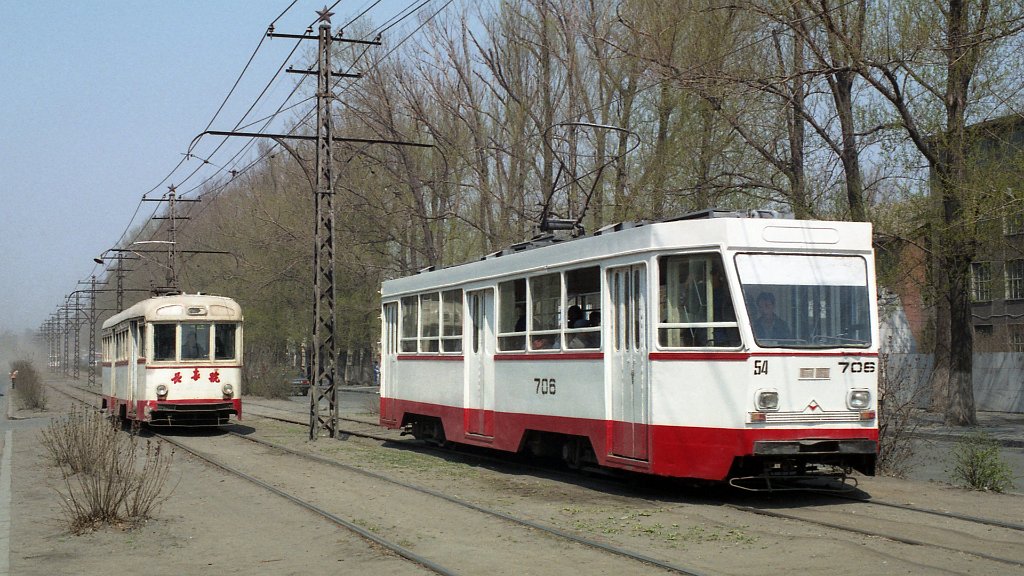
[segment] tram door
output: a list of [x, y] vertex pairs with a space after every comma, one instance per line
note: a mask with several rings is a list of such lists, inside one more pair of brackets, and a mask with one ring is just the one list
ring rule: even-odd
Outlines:
[[395, 406], [395, 374], [399, 347], [398, 306], [397, 302], [383, 304], [383, 330], [380, 373], [381, 420], [397, 424], [397, 416]]
[[612, 420], [612, 434], [611, 451], [613, 455], [640, 460], [648, 460], [649, 399], [647, 366], [648, 354], [646, 318], [647, 281], [645, 264], [608, 269], [608, 284], [610, 292], [612, 311], [611, 341], [609, 347]]
[[491, 289], [467, 292], [466, 301], [468, 308], [466, 332], [467, 338], [464, 344], [464, 354], [466, 374], [466, 394], [465, 427], [467, 434], [493, 437], [494, 417], [494, 294]]
[[[145, 398], [145, 395], [138, 392], [141, 388], [138, 375], [138, 364], [137, 359], [141, 354], [138, 349], [139, 337], [139, 322], [136, 320], [131, 320], [128, 329], [124, 336], [125, 356], [128, 361], [126, 364], [126, 398], [128, 402], [128, 407], [129, 413], [135, 409], [135, 402], [136, 398]], [[140, 413], [135, 417], [141, 417]]]

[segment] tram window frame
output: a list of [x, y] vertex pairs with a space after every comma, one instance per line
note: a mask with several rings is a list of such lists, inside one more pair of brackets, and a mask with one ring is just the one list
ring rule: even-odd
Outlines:
[[[602, 345], [601, 338], [600, 315], [603, 292], [600, 266], [589, 266], [498, 282], [498, 351], [503, 352], [546, 352], [566, 350], [598, 350]], [[582, 313], [581, 322], [569, 327], [568, 309], [577, 305]], [[583, 324], [596, 312], [596, 324]]]
[[214, 324], [214, 336], [213, 356], [215, 361], [227, 361], [236, 359], [237, 355], [237, 345], [238, 323], [226, 323], [220, 322]]
[[463, 327], [463, 291], [459, 289], [445, 291], [441, 292], [441, 351], [448, 353], [462, 353]]
[[419, 295], [419, 352], [435, 353], [440, 351], [440, 329], [441, 301], [439, 292], [431, 292]]
[[[600, 325], [601, 307], [601, 270], [599, 265], [568, 270], [563, 273], [566, 311], [566, 319], [564, 343], [566, 349], [599, 349], [601, 345], [601, 330]], [[579, 307], [581, 316], [575, 323], [570, 317], [573, 306]], [[570, 326], [571, 321], [574, 325]]]
[[527, 320], [526, 281], [524, 277], [498, 283], [498, 350], [503, 352], [514, 351], [524, 351], [526, 347]]
[[[157, 362], [176, 361], [177, 357], [178, 342], [177, 327], [177, 323], [152, 323], [153, 339], [153, 361]], [[166, 340], [170, 335], [170, 341]]]
[[[721, 253], [717, 252], [663, 254], [657, 257], [658, 275], [658, 307], [657, 346], [662, 349], [722, 349], [738, 349], [742, 344], [736, 312], [736, 297]], [[723, 295], [728, 298], [724, 304], [716, 304], [715, 298]]]
[[[872, 314], [869, 283], [868, 261], [861, 255], [761, 253], [737, 253], [735, 259], [738, 278], [747, 307], [753, 340], [760, 348], [866, 348], [872, 345]], [[771, 302], [774, 314], [781, 319], [787, 334], [769, 334], [758, 318], [761, 298]]]
[[400, 351], [404, 353], [414, 353], [418, 351], [419, 304], [418, 296], [407, 296], [400, 299]]
[[[180, 325], [179, 343], [180, 347], [179, 357], [181, 361], [209, 361], [211, 357], [211, 340], [212, 334], [211, 323], [207, 322], [182, 322]], [[190, 350], [186, 350], [187, 346], [193, 348]]]
[[564, 306], [562, 280], [561, 272], [556, 272], [533, 276], [528, 279], [528, 300], [529, 304], [527, 318], [528, 343], [530, 351], [548, 351], [561, 349], [561, 330]]

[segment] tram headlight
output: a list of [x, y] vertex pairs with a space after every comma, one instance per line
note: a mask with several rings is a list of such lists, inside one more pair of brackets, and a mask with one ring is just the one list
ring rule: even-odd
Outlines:
[[779, 404], [779, 393], [775, 390], [759, 390], [756, 395], [756, 406], [759, 411], [773, 411], [778, 410]]
[[168, 387], [164, 384], [158, 384], [156, 387], [156, 393], [158, 398], [162, 399], [166, 397], [168, 392]]
[[863, 389], [850, 390], [848, 397], [848, 407], [852, 410], [862, 410], [868, 407], [871, 402], [871, 394], [869, 390]]
[[225, 397], [233, 397], [233, 386], [229, 383], [225, 383], [222, 387], [222, 392]]

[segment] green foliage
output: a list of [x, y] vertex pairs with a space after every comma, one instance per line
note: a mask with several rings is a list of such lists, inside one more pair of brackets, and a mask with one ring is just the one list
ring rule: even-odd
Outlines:
[[982, 431], [966, 436], [956, 443], [953, 453], [955, 466], [950, 477], [955, 484], [976, 490], [1003, 492], [1014, 487], [1012, 471], [1008, 464], [1001, 458], [998, 441]]

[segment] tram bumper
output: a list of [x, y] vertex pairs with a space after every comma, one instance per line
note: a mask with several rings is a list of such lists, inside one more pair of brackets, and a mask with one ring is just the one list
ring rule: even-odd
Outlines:
[[854, 469], [863, 474], [871, 476], [875, 475], [875, 464], [877, 456], [878, 444], [874, 439], [811, 439], [789, 440], [769, 440], [755, 441], [753, 447], [753, 459], [769, 464], [787, 463], [791, 464], [831, 466]]
[[197, 404], [159, 403], [151, 413], [149, 422], [150, 426], [214, 426], [228, 424], [231, 415], [238, 415], [237, 411], [233, 402], [221, 402], [217, 403]]

